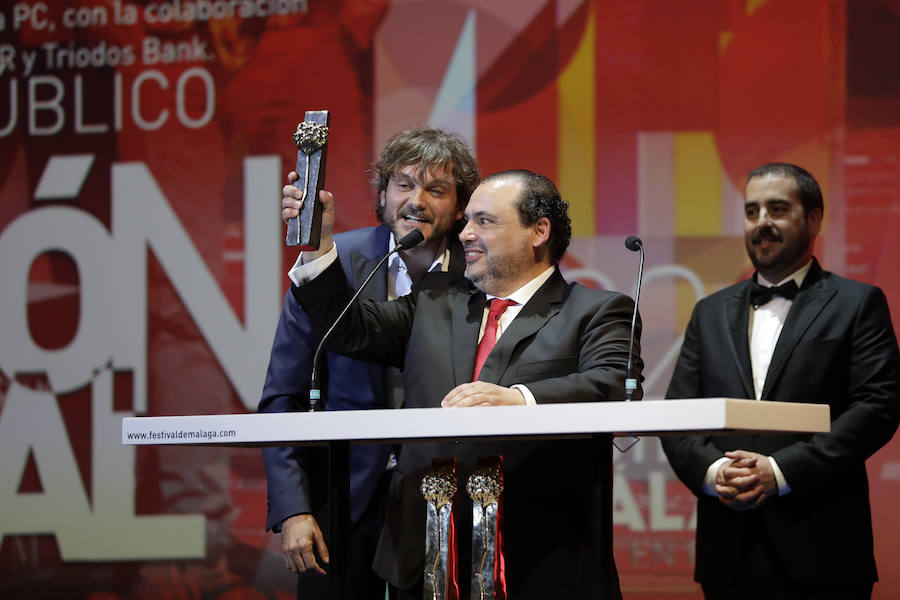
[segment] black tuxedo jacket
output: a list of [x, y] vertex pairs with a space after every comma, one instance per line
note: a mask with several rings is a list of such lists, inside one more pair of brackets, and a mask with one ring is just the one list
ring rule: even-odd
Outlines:
[[[556, 441], [411, 443], [403, 445], [398, 468], [392, 480], [387, 518], [375, 560], [375, 570], [398, 587], [411, 587], [423, 576], [425, 504], [418, 487], [433, 458], [456, 456], [460, 475], [457, 511], [460, 582], [464, 594], [469, 588], [471, 502], [463, 489], [480, 455], [504, 455], [506, 566], [511, 598], [590, 598], [591, 579], [598, 567], [590, 563], [591, 472], [589, 439]], [[528, 302], [500, 338], [481, 371], [479, 379], [501, 385], [525, 384], [539, 403], [622, 400], [633, 302], [628, 296], [567, 283], [557, 270]], [[360, 358], [391, 363], [404, 369], [406, 407], [438, 407], [447, 392], [471, 379], [486, 297], [460, 275], [427, 273], [411, 295], [389, 303], [358, 302], [346, 316], [344, 324], [337, 329], [332, 349]], [[333, 265], [312, 282], [292, 290], [317, 327], [329, 325], [351, 294], [340, 269]], [[475, 420], [483, 409], [468, 409]], [[643, 363], [635, 358], [636, 372], [639, 376]]]
[[[779, 434], [662, 438], [663, 447], [677, 475], [698, 497], [695, 579], [701, 583], [725, 586], [741, 565], [742, 538], [752, 527], [764, 527], [774, 544], [775, 557], [793, 578], [803, 585], [843, 585], [872, 583], [876, 578], [865, 460], [891, 438], [898, 425], [898, 349], [885, 297], [880, 289], [823, 271], [815, 260], [790, 310], [776, 346], [760, 399], [764, 400], [829, 404], [831, 412], [831, 432], [815, 434]], [[667, 398], [719, 397], [754, 398], [748, 339], [749, 279], [710, 296], [697, 303], [687, 328], [681, 353], [667, 392]], [[792, 491], [753, 511], [735, 512], [701, 490], [707, 468], [725, 452], [736, 448], [774, 456]]]

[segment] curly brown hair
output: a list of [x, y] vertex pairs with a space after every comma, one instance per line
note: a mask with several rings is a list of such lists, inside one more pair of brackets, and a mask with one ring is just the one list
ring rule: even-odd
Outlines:
[[473, 190], [477, 187], [480, 177], [477, 163], [464, 139], [459, 135], [434, 128], [422, 127], [397, 133], [387, 142], [374, 166], [374, 172], [371, 182], [377, 193], [375, 205], [376, 215], [379, 222], [383, 222], [383, 208], [380, 201], [380, 194], [386, 190], [390, 178], [409, 165], [416, 165], [418, 175], [431, 168], [445, 169], [450, 166], [456, 187], [457, 201], [462, 208], [466, 206]]

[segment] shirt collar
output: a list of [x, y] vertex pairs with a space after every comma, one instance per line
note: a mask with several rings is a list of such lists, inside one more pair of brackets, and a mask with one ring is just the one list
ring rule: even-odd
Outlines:
[[[538, 290], [550, 277], [557, 268], [553, 265], [505, 298], [515, 301], [518, 305], [525, 305]], [[496, 296], [486, 295], [488, 300], [498, 297]]]
[[812, 258], [805, 265], [781, 281], [776, 284], [769, 281], [757, 272], [757, 282], [764, 287], [772, 287], [786, 283], [791, 280], [795, 282], [798, 288], [801, 288], [804, 280], [812, 265]]
[[[448, 271], [450, 260], [450, 253], [446, 238], [444, 238], [432, 264], [428, 269], [427, 272], [440, 271], [444, 272]], [[391, 254], [388, 260], [388, 269], [395, 272], [399, 270], [407, 271], [407, 267], [399, 252]], [[389, 252], [393, 252], [397, 245], [393, 231], [389, 236], [389, 244], [388, 248]]]

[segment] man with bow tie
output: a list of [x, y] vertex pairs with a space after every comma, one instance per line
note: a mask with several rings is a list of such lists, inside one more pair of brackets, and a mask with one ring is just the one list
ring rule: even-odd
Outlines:
[[745, 190], [745, 245], [756, 272], [754, 277], [709, 296], [697, 303], [687, 327], [681, 353], [667, 392], [667, 398], [720, 397], [830, 404], [831, 428], [829, 433], [674, 437], [661, 440], [675, 473], [698, 497], [695, 579], [702, 584], [706, 598], [870, 599], [876, 572], [865, 460], [890, 440], [897, 427], [900, 374], [897, 343], [884, 294], [879, 288], [824, 272], [813, 255], [814, 240], [821, 230], [824, 206], [819, 185], [806, 170], [788, 163], [769, 163], [750, 172]]

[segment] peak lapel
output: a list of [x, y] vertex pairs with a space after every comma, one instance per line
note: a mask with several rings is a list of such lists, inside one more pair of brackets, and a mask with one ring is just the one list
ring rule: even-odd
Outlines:
[[738, 288], [726, 301], [724, 330], [729, 331], [729, 346], [734, 360], [738, 368], [738, 373], [747, 398], [756, 398], [752, 380], [752, 368], [749, 351], [748, 325], [749, 321], [749, 299], [750, 285], [749, 281]]
[[768, 399], [797, 343], [801, 340], [808, 328], [821, 313], [834, 294], [836, 290], [824, 288], [821, 284], [816, 284], [798, 293], [789, 311], [774, 350], [761, 397]]

